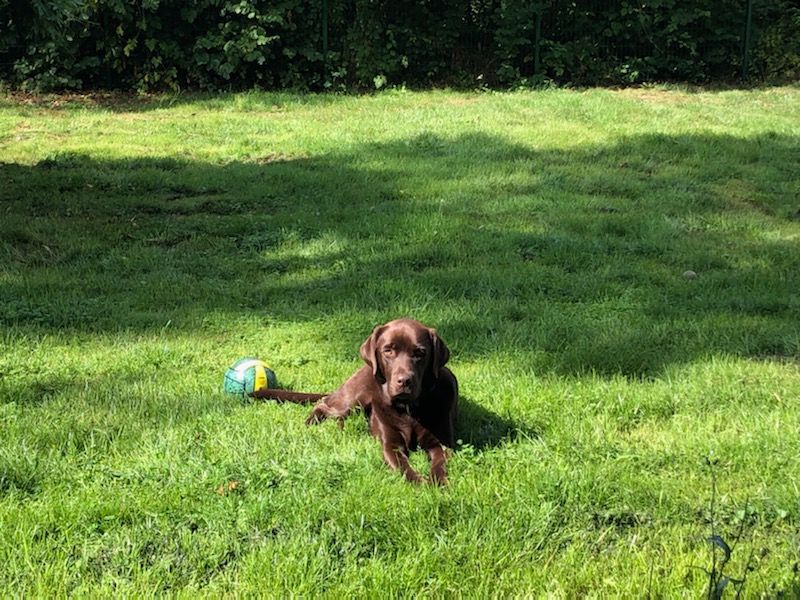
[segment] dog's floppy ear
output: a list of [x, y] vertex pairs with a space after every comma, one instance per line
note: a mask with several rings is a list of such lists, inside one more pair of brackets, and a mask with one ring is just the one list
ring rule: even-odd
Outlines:
[[430, 368], [432, 369], [434, 378], [439, 378], [440, 369], [449, 361], [450, 352], [448, 348], [439, 337], [435, 329], [429, 328], [429, 333], [431, 341], [433, 354], [431, 358]]
[[374, 377], [381, 384], [385, 383], [385, 378], [383, 373], [378, 355], [379, 348], [377, 346], [378, 339], [383, 331], [385, 330], [385, 326], [376, 326], [369, 337], [365, 340], [360, 349], [360, 353], [365, 362], [371, 366]]

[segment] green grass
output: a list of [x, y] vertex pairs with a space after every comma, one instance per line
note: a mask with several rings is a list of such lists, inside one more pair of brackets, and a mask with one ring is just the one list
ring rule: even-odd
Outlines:
[[[484, 94], [391, 92], [369, 97], [248, 94], [211, 97], [0, 99], [0, 589], [23, 596], [184, 593], [330, 596], [393, 595], [699, 597], [707, 585], [712, 527], [730, 543], [739, 538], [726, 572], [738, 578], [752, 557], [745, 596], [800, 594], [800, 295], [800, 88], [694, 93], [662, 89]], [[362, 418], [307, 429], [304, 406], [243, 403], [220, 392], [224, 368], [244, 355], [266, 359], [286, 387], [306, 391], [330, 391], [359, 366], [358, 347], [374, 325], [405, 314], [435, 326], [449, 346], [464, 396], [448, 489], [411, 486], [386, 468]], [[710, 458], [716, 463], [717, 495], [712, 512]]]

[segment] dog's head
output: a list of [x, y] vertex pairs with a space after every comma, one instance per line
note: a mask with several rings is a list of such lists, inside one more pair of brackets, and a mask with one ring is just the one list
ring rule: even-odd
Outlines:
[[420, 395], [426, 386], [432, 385], [439, 376], [441, 368], [446, 364], [449, 358], [449, 350], [439, 337], [436, 331], [414, 320], [408, 319], [399, 319], [377, 327], [361, 346], [361, 356], [371, 367], [375, 378], [384, 388], [387, 396], [393, 404], [413, 407], [417, 405]]

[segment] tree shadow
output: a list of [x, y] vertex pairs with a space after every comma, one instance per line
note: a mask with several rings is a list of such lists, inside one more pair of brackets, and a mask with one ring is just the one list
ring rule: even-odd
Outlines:
[[49, 111], [82, 111], [88, 108], [105, 110], [115, 113], [142, 113], [185, 106], [191, 106], [199, 110], [213, 110], [221, 108], [228, 108], [233, 105], [242, 110], [265, 111], [275, 111], [290, 106], [324, 107], [339, 103], [349, 97], [360, 94], [309, 93], [293, 91], [207, 92], [165, 93], [140, 94], [109, 90], [104, 91], [44, 93], [33, 93], [12, 91], [0, 96], [0, 108], [12, 108], [16, 110], [35, 109], [45, 109]]
[[252, 319], [315, 322], [326, 347], [349, 357], [373, 324], [406, 313], [438, 326], [457, 360], [480, 360], [499, 353], [513, 356], [538, 372], [618, 374], [631, 377], [658, 376], [667, 366], [714, 354], [797, 361], [800, 326], [798, 232], [800, 146], [796, 136], [770, 134], [749, 138], [710, 134], [633, 136], [607, 145], [541, 150], [482, 133], [445, 137], [426, 134], [310, 158], [278, 158], [221, 165], [168, 158], [99, 159], [79, 154], [57, 154], [35, 165], [0, 164], [0, 199], [5, 212], [1, 254], [0, 323], [43, 332], [66, 329], [85, 331], [156, 331], [169, 322], [172, 329], [194, 330], [215, 322], [235, 324]]

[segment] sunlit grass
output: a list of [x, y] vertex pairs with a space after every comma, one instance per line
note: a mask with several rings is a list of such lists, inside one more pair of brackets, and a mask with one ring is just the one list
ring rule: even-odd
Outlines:
[[[800, 92], [792, 87], [759, 91], [701, 92], [659, 90], [476, 94], [391, 92], [365, 98], [276, 94], [102, 99], [0, 99], [0, 581], [19, 595], [146, 593], [163, 591], [328, 596], [391, 594], [697, 596], [705, 591], [710, 560], [710, 459], [716, 462], [715, 528], [730, 543], [743, 530], [728, 573], [739, 578], [752, 554], [747, 593], [797, 594], [800, 357], [800, 178]], [[358, 346], [376, 323], [407, 314], [437, 327], [449, 347], [464, 399], [449, 489], [412, 488], [386, 469], [362, 419], [308, 429], [303, 406], [243, 403], [220, 393], [222, 373], [238, 357], [259, 356], [272, 366], [284, 386], [303, 391], [332, 390], [359, 365]]]

